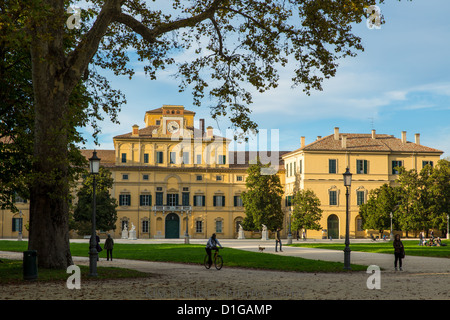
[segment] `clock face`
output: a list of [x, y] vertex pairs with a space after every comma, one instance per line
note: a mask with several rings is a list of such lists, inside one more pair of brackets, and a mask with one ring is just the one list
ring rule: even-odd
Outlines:
[[171, 133], [174, 133], [178, 131], [180, 127], [179, 123], [175, 121], [171, 121], [167, 123], [167, 131]]

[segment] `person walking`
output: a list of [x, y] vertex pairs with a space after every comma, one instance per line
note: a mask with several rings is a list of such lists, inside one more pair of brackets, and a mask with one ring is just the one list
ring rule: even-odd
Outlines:
[[112, 254], [114, 243], [113, 239], [112, 239], [110, 234], [108, 234], [107, 238], [104, 245], [104, 249], [106, 250], [107, 254], [107, 262], [111, 256], [111, 261], [113, 260], [113, 256]]
[[280, 252], [284, 252], [282, 250], [282, 244], [280, 236], [280, 228], [277, 228], [275, 236], [276, 238], [276, 243], [275, 252], [279, 252], [277, 251], [278, 243], [280, 244]]
[[397, 270], [397, 265], [399, 266], [399, 270], [402, 271], [403, 271], [402, 266], [402, 259], [404, 258], [405, 254], [404, 247], [402, 242], [400, 239], [400, 235], [398, 234], [396, 234], [393, 243], [395, 260], [394, 264], [395, 270], [396, 272]]

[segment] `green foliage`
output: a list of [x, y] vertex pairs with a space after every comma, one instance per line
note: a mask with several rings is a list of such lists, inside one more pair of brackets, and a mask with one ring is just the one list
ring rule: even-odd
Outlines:
[[248, 175], [246, 179], [246, 191], [241, 194], [246, 215], [243, 222], [243, 228], [246, 230], [261, 230], [262, 224], [266, 225], [269, 230], [275, 230], [282, 227], [283, 219], [283, 213], [281, 207], [282, 196], [284, 192], [278, 174], [269, 175], [261, 174], [261, 168], [270, 168], [270, 164], [262, 165], [258, 158], [256, 164], [252, 164], [247, 170]]
[[[399, 197], [399, 189], [394, 188], [387, 184], [383, 184], [380, 188], [374, 189], [369, 192], [368, 201], [364, 204], [360, 205], [360, 215], [362, 219], [362, 227], [365, 229], [372, 229], [379, 230], [381, 234], [382, 230], [390, 230], [390, 212], [395, 213], [398, 207]], [[397, 214], [393, 220], [393, 221], [397, 223]]]
[[[96, 225], [98, 230], [116, 230], [117, 213], [116, 209], [118, 205], [116, 199], [112, 198], [110, 194], [110, 190], [113, 185], [113, 179], [110, 171], [102, 167], [101, 166], [99, 173], [96, 177]], [[78, 201], [75, 207], [73, 216], [74, 220], [73, 228], [77, 230], [79, 234], [91, 234], [91, 228], [93, 206], [93, 175], [87, 174], [85, 178], [82, 186], [77, 195]]]
[[390, 212], [393, 212], [393, 224], [395, 230], [411, 231], [428, 230], [433, 228], [446, 232], [447, 224], [447, 216], [450, 211], [450, 164], [449, 160], [441, 159], [434, 168], [427, 164], [419, 173], [416, 169], [407, 170], [402, 167], [399, 168], [399, 175], [396, 182], [399, 186], [393, 187], [385, 184], [379, 188], [370, 191], [368, 202], [360, 206], [360, 214], [363, 220], [363, 227], [366, 229], [375, 229], [381, 231], [386, 230], [390, 228]]
[[303, 228], [313, 230], [320, 230], [322, 227], [319, 222], [322, 217], [323, 210], [320, 209], [321, 202], [312, 190], [306, 189], [308, 190], [301, 190], [297, 191], [294, 195], [293, 201], [292, 226], [293, 230], [298, 230]]

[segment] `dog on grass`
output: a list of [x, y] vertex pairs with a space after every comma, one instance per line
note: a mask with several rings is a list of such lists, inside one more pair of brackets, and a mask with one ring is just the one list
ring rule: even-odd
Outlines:
[[258, 246], [259, 252], [263, 252], [265, 249], [265, 247]]

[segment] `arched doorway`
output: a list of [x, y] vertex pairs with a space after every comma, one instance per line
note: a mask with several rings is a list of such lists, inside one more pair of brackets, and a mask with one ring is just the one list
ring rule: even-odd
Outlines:
[[179, 238], [179, 231], [180, 229], [179, 224], [180, 224], [178, 215], [174, 213], [171, 213], [166, 216], [165, 223], [165, 237], [166, 239], [173, 238]]
[[339, 219], [335, 214], [331, 214], [328, 218], [327, 220], [328, 238], [337, 239], [339, 238]]

